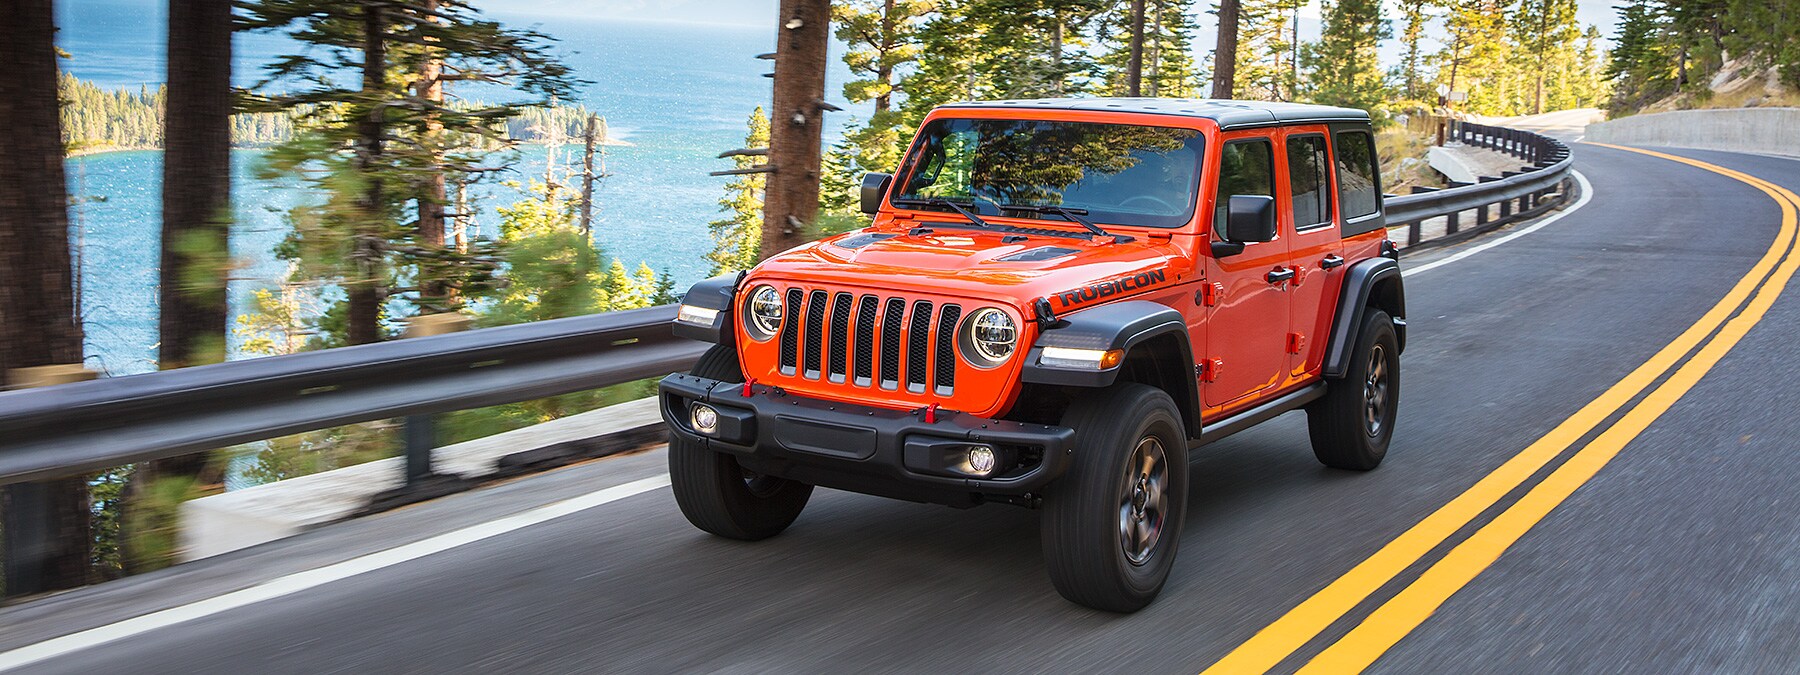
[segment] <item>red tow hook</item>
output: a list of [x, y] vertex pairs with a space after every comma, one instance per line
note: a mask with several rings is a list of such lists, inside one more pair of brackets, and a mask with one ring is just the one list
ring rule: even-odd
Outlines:
[[746, 378], [746, 380], [743, 384], [741, 392], [741, 396], [747, 398], [753, 395], [753, 390], [754, 378]]
[[932, 403], [925, 408], [923, 417], [923, 421], [928, 424], [934, 424], [936, 421], [936, 412], [938, 408], [938, 404]]

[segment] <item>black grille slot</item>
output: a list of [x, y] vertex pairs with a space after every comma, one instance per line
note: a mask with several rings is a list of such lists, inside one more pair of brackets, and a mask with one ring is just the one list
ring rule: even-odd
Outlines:
[[859, 300], [855, 338], [854, 365], [852, 375], [856, 386], [867, 386], [872, 382], [874, 365], [874, 339], [878, 301], [874, 295], [863, 295]]
[[799, 310], [804, 293], [798, 289], [789, 289], [786, 295], [783, 324], [781, 330], [780, 372], [785, 375], [791, 375], [795, 373], [798, 355], [798, 324]]
[[828, 362], [825, 368], [829, 382], [843, 383], [848, 353], [851, 311], [851, 296], [847, 293], [839, 292], [833, 297], [829, 349], [827, 354]]
[[894, 389], [898, 387], [900, 354], [902, 346], [901, 334], [906, 303], [902, 298], [891, 298], [887, 301], [883, 319], [881, 361], [881, 388]]
[[821, 290], [815, 290], [807, 297], [804, 356], [804, 377], [815, 380], [820, 376], [826, 302], [826, 293]]
[[956, 357], [955, 350], [957, 321], [960, 317], [961, 310], [958, 305], [951, 304], [941, 307], [936, 337], [935, 356], [934, 391], [941, 396], [950, 396], [953, 392], [954, 388]]
[[913, 302], [910, 320], [907, 353], [907, 390], [916, 393], [924, 392], [927, 385], [929, 336], [932, 311], [932, 302], [921, 300]]

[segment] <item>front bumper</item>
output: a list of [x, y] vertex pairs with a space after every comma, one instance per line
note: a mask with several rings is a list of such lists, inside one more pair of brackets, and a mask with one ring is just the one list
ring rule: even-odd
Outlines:
[[[983, 418], [952, 411], [938, 411], [932, 423], [923, 414], [808, 398], [763, 385], [752, 386], [747, 396], [744, 385], [677, 373], [662, 380], [659, 388], [661, 413], [671, 432], [711, 450], [732, 453], [751, 471], [829, 487], [913, 501], [969, 506], [991, 499], [1028, 503], [1067, 468], [1075, 434], [1070, 428]], [[977, 443], [993, 446], [1003, 459], [1003, 468], [990, 478], [959, 476], [934, 459], [947, 451]], [[700, 401], [718, 411], [718, 423], [712, 435], [695, 431], [691, 419], [692, 406]]]

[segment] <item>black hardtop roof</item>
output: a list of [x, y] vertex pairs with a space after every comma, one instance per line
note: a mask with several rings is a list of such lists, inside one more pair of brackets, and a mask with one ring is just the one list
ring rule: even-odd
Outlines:
[[1314, 122], [1367, 122], [1371, 119], [1366, 111], [1356, 109], [1297, 103], [1212, 99], [1134, 98], [1056, 98], [957, 102], [939, 106], [946, 109], [1040, 109], [1094, 111], [1111, 111], [1170, 115], [1214, 120], [1222, 129]]

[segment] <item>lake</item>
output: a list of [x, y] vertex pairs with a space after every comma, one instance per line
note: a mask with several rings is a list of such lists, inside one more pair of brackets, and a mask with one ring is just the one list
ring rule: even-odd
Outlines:
[[[595, 239], [607, 254], [634, 268], [641, 262], [672, 272], [680, 288], [703, 277], [709, 268], [703, 257], [712, 247], [706, 223], [720, 216], [717, 203], [727, 179], [705, 174], [732, 166], [716, 154], [742, 145], [747, 115], [770, 99], [769, 63], [752, 58], [775, 48], [774, 16], [766, 27], [644, 21], [548, 19], [498, 14], [494, 17], [518, 27], [532, 26], [559, 39], [559, 54], [587, 83], [576, 101], [606, 117], [613, 135], [634, 145], [607, 148], [608, 179], [597, 189]], [[90, 367], [115, 375], [154, 370], [156, 355], [156, 291], [159, 250], [161, 152], [126, 151], [71, 158], [68, 162], [70, 194], [79, 198], [70, 211], [82, 260], [82, 309]], [[162, 81], [163, 3], [149, 0], [66, 0], [58, 3], [59, 45], [73, 56], [62, 63], [67, 71], [109, 89], [153, 85]], [[240, 266], [231, 281], [232, 316], [244, 313], [253, 290], [275, 286], [287, 268], [269, 252], [287, 231], [280, 213], [308, 196], [296, 187], [253, 178], [259, 150], [234, 150], [236, 220], [230, 247]], [[246, 35], [235, 41], [235, 78], [242, 86], [255, 82], [261, 66], [290, 46], [278, 36]], [[834, 54], [826, 97], [841, 107], [827, 133], [827, 144], [837, 141], [842, 125], [869, 113], [868, 105], [853, 106], [842, 100], [841, 87], [849, 75]], [[513, 191], [496, 187], [481, 190], [477, 226], [491, 234], [499, 218], [493, 209], [520, 197]], [[545, 148], [522, 147], [518, 179], [543, 173]]]

